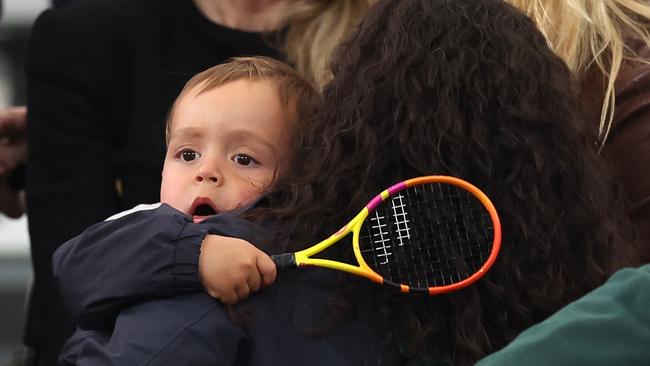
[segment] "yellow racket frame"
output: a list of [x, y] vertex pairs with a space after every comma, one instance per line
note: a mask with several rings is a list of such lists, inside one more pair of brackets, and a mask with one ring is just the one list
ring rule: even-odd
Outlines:
[[[397, 184], [381, 192], [348, 223], [328, 238], [306, 249], [294, 253], [296, 265], [300, 267], [307, 266], [317, 266], [346, 272], [364, 277], [380, 284], [384, 284], [384, 278], [369, 267], [361, 254], [359, 243], [360, 230], [365, 220], [378, 204], [384, 201], [389, 197], [403, 189], [417, 185], [428, 183], [444, 183], [454, 185], [468, 191], [481, 202], [488, 212], [492, 220], [494, 236], [492, 251], [488, 259], [476, 273], [462, 281], [451, 285], [429, 288], [429, 294], [448, 292], [468, 285], [480, 278], [491, 266], [497, 257], [500, 248], [501, 238], [501, 228], [500, 221], [494, 206], [487, 196], [475, 186], [461, 179], [449, 176], [434, 175], [410, 179]], [[357, 266], [350, 264], [327, 259], [311, 258], [345, 237], [349, 232], [353, 232], [353, 251], [358, 264]], [[401, 292], [409, 292], [409, 287], [405, 285], [400, 285]]]

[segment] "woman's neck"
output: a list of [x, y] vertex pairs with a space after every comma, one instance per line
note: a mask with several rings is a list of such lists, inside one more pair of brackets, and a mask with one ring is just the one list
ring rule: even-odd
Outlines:
[[193, 0], [197, 7], [207, 18], [216, 23], [229, 28], [251, 32], [257, 32], [270, 31], [274, 30], [278, 23], [279, 16], [285, 9], [286, 2], [281, 0]]

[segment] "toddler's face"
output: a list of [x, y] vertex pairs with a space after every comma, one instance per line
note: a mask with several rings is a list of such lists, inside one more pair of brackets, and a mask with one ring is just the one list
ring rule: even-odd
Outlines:
[[292, 116], [287, 107], [282, 105], [273, 82], [269, 80], [252, 81], [243, 79], [230, 82], [211, 90], [198, 94], [194, 91], [189, 91], [177, 101], [172, 114], [168, 148], [162, 174], [161, 201], [191, 216], [198, 222], [212, 215], [241, 207], [258, 197], [272, 182], [277, 169], [286, 152], [288, 140], [288, 126]]

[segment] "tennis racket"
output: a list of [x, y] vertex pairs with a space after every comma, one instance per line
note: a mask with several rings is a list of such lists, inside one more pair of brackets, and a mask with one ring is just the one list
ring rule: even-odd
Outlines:
[[[485, 194], [468, 182], [454, 177], [444, 176], [425, 176], [403, 181], [385, 190], [375, 197], [346, 225], [333, 235], [319, 243], [301, 251], [271, 256], [279, 270], [307, 266], [316, 266], [338, 270], [365, 277], [377, 283], [395, 287], [406, 293], [426, 293], [433, 295], [457, 290], [478, 280], [493, 264], [499, 252], [501, 239], [501, 230], [499, 218], [493, 205]], [[313, 257], [340, 240], [352, 232], [352, 245], [357, 265]]]

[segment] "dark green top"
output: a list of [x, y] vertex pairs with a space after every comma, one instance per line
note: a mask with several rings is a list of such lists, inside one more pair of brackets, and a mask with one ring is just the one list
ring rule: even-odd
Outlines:
[[530, 328], [521, 334], [506, 347], [478, 362], [475, 366], [510, 365], [542, 366], [555, 365], [623, 365], [627, 366], [642, 365], [650, 365], [650, 264], [637, 268], [629, 268], [618, 271], [603, 285], [557, 312], [546, 320]]

